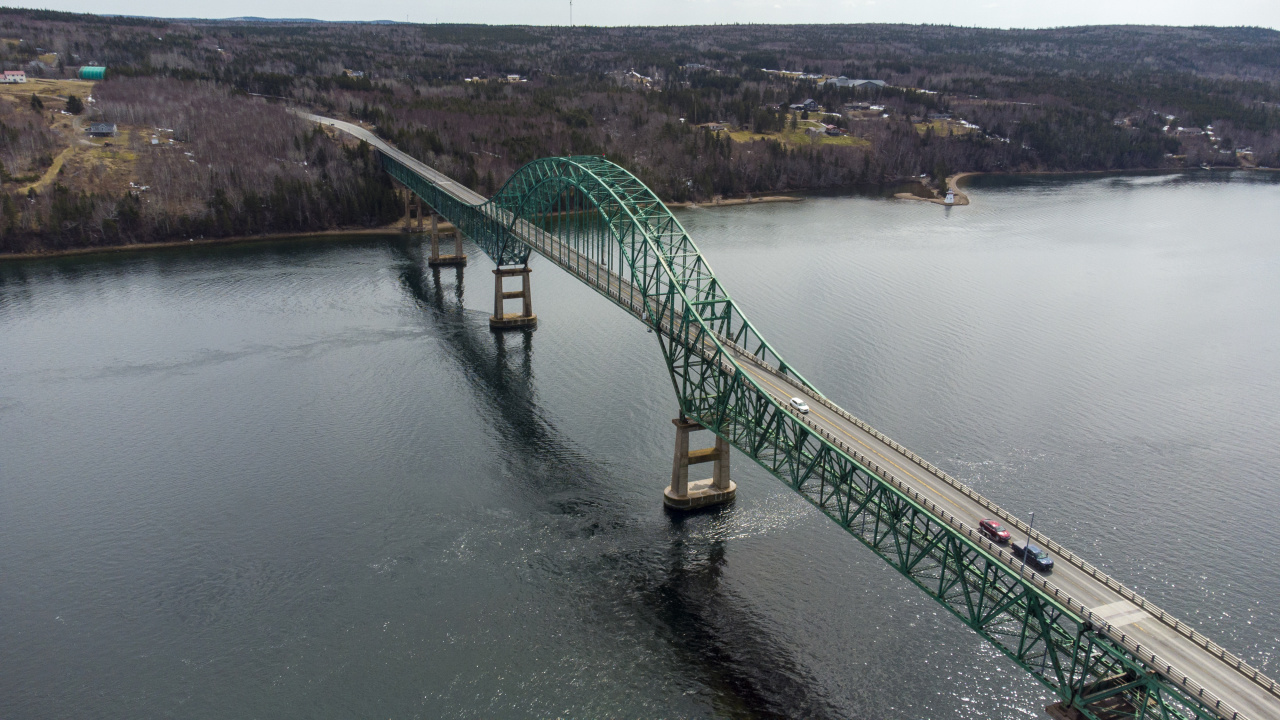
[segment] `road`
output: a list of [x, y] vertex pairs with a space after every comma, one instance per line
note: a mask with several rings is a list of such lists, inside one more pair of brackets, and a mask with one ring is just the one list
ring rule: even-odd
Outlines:
[[[1188, 676], [1244, 716], [1255, 720], [1274, 720], [1280, 718], [1280, 698], [1224, 661], [1142, 609], [1113, 589], [1062, 557], [1055, 557], [1055, 569], [1043, 576], [1111, 626], [1107, 633], [1115, 639], [1132, 639], [1162, 660], [1161, 674], [1178, 685]], [[909, 457], [832, 409], [814, 401], [814, 396], [786, 377], [760, 364], [751, 355], [736, 353], [739, 363], [767, 393], [785, 407], [793, 396], [805, 399], [811, 408], [805, 419], [873, 459], [905, 484], [944, 508], [973, 529], [981, 519], [996, 517], [993, 513], [945, 479], [923, 468]], [[1021, 565], [1010, 557], [1001, 559], [1017, 571]], [[1015, 539], [1026, 536], [1014, 531]]]
[[[1119, 642], [1134, 650], [1172, 683], [1194, 695], [1201, 689], [1222, 701], [1219, 715], [1254, 720], [1280, 720], [1280, 688], [1199, 634], [1037, 532], [1036, 543], [1054, 551], [1055, 569], [1041, 578], [1062, 592], [1056, 597]], [[725, 343], [737, 362], [759, 387], [786, 409], [791, 397], [807, 398], [811, 411], [800, 419], [876, 463], [902, 487], [920, 494], [973, 531], [983, 518], [998, 518], [1018, 538], [1025, 537], [1026, 524], [934, 467], [917, 458], [869, 426], [750, 355]], [[644, 318], [643, 296], [631, 283], [584, 257], [548, 233], [521, 221], [511, 229], [539, 253], [582, 279], [638, 317]], [[301, 117], [342, 130], [377, 147], [465, 203], [479, 206], [487, 199], [384, 142], [369, 131], [354, 124], [299, 112]], [[988, 545], [989, 552], [1017, 572], [1033, 573], [1000, 549]]]

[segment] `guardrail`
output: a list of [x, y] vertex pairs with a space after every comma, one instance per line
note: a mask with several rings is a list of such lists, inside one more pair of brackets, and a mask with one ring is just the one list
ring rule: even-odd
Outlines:
[[[761, 367], [799, 392], [858, 427], [1013, 526], [1150, 614], [1279, 699], [1280, 685], [1206, 637], [1109, 576], [943, 471], [811, 389], [797, 384], [771, 366], [758, 361]], [[1210, 692], [1151, 653], [1055, 586], [1032, 572], [1029, 581], [1095, 626], [1103, 628], [1107, 635], [1169, 679], [1177, 683], [1225, 718], [1241, 720], [1245, 718]], [[903, 493], [1011, 567], [1015, 558], [995, 545], [954, 516], [898, 479], [868, 457], [852, 448], [805, 417], [792, 414], [799, 421], [875, 473]], [[613, 276], [601, 283], [599, 267], [594, 275], [589, 269], [596, 263], [571, 250], [569, 254], [576, 255], [572, 268], [559, 263], [544, 237], [541, 242], [529, 242], [549, 258], [641, 317], [645, 310], [637, 305], [634, 289], [623, 298], [623, 288], [631, 285], [607, 269], [604, 274]], [[397, 159], [434, 182], [456, 186], [443, 189], [457, 197], [459, 187], [444, 176], [385, 143], [374, 140], [380, 150], [402, 156]], [[759, 358], [722, 336], [719, 342], [746, 357]], [[731, 373], [737, 370], [730, 365], [722, 369]], [[1017, 573], [1025, 580], [1023, 567]], [[312, 120], [328, 121], [313, 115]]]
[[[1178, 685], [1221, 716], [1230, 720], [1246, 720], [1246, 717], [1211, 692], [1116, 628], [1051, 582], [1032, 571], [1028, 574], [1023, 566], [1017, 564], [1017, 574], [1024, 581], [1036, 587], [1093, 627], [1101, 629], [1112, 639], [1160, 674]], [[791, 413], [794, 418], [882, 478], [901, 493], [968, 538], [977, 546], [1012, 569], [1018, 560], [1012, 554], [995, 544], [951, 513], [906, 484], [869, 457], [847, 445], [841, 440], [804, 416]]]
[[[1033, 529], [1016, 517], [969, 487], [819, 394], [797, 384], [770, 366], [761, 366], [794, 389], [863, 430], [1038, 542], [1205, 650], [1262, 688], [1280, 699], [1280, 685], [1211, 640], [1040, 532]], [[1174, 674], [1174, 668], [1118, 630], [1099, 616], [1049, 582], [1032, 573], [1032, 581], [1095, 627], [1102, 628], [1110, 637], [1172, 681], [1218, 710], [1231, 712], [1221, 716], [1235, 720], [1245, 720], [1243, 716], [1183, 673]], [[924, 503], [929, 510], [1011, 566], [1016, 559], [958, 519], [899, 480], [873, 460], [819, 427], [807, 418], [792, 414], [807, 426], [918, 502]], [[615, 275], [616, 283], [602, 282], [585, 268], [565, 268], [617, 301], [628, 306], [638, 317], [644, 309], [636, 305], [633, 292], [624, 298], [622, 289], [630, 284]], [[745, 357], [756, 357], [727, 338], [720, 337], [722, 344]], [[732, 365], [722, 369], [732, 373]], [[539, 250], [554, 251], [543, 245]], [[592, 261], [582, 258], [589, 265], [595, 265]]]
[[[833, 403], [822, 395], [790, 381], [787, 377], [766, 365], [765, 369], [799, 393], [808, 397], [861, 429], [1035, 540], [1043, 544], [1069, 562], [1214, 656], [1260, 687], [1280, 699], [1280, 685], [1206, 637], [1040, 532], [1033, 529], [1013, 515], [964, 484]], [[1069, 609], [1076, 610], [1095, 627], [1104, 628], [1110, 637], [1141, 658], [1140, 646], [1084, 606], [1044, 580], [1044, 587], [1050, 588], [1055, 598], [1065, 598]], [[1192, 691], [1195, 697], [1212, 700], [1209, 706], [1226, 710], [1230, 707], [1182, 673], [1179, 678], [1169, 676], [1173, 669], [1148, 651], [1151, 665], [1171, 680]], [[887, 480], [894, 476], [868, 457], [850, 447], [806, 418], [793, 414], [814, 431]], [[1001, 558], [1007, 557], [1011, 565], [1014, 556], [999, 549], [979, 533], [966, 529], [966, 535], [980, 539], [987, 549], [995, 549]], [[925, 498], [931, 512], [942, 518], [955, 517]], [[752, 354], [722, 337], [723, 343], [749, 358]], [[890, 482], [900, 489], [907, 488], [915, 500], [918, 494], [895, 479]], [[1229, 718], [1245, 718], [1232, 708]], [[968, 528], [962, 521], [958, 527]], [[1033, 583], [1041, 579], [1035, 575]]]
[[[1251, 720], [1185, 674], [1103, 619], [1051, 582], [1017, 564], [1015, 557], [952, 514], [899, 479], [870, 457], [850, 446], [806, 417], [792, 413], [792, 417], [876, 474], [904, 495], [964, 536], [982, 550], [1012, 569], [1016, 566], [1019, 577], [1095, 628], [1102, 630], [1112, 640], [1194, 698], [1226, 720]], [[596, 263], [549, 237], [535, 227], [524, 239], [546, 257], [640, 317], [644, 311], [631, 284], [610, 271], [601, 272]], [[1031, 529], [1014, 516], [817, 393], [797, 385], [768, 365], [762, 365], [772, 375], [873, 436], [1025, 533]], [[1149, 612], [1155, 606], [1037, 531], [1031, 536], [1128, 599], [1137, 598], [1136, 604]], [[1191, 637], [1202, 639], [1197, 644], [1207, 649], [1217, 646], [1206, 638], [1160, 610], [1151, 614]], [[756, 356], [725, 338], [718, 338], [725, 346], [746, 357]], [[733, 373], [737, 369], [723, 360], [722, 371]], [[667, 326], [667, 320], [661, 320], [658, 326]], [[1257, 677], [1268, 679], [1255, 670]]]
[[[1227, 703], [1126, 634], [1120, 631], [1051, 582], [1019, 565], [1016, 570], [1019, 576], [1059, 603], [1068, 611], [1106, 633], [1108, 637], [1223, 718], [1230, 720], [1250, 720]], [[981, 549], [1011, 568], [1017, 566], [1017, 559], [958, 518], [899, 479], [868, 456], [853, 448], [806, 417], [792, 413], [794, 418], [882, 478], [900, 492], [969, 539]], [[1275, 694], [1274, 682], [1154, 605], [1038, 531], [1029, 535], [1106, 585], [1218, 657], [1235, 659], [1237, 664], [1227, 663], [1247, 677]], [[803, 394], [865, 431], [1026, 534], [1030, 528], [1014, 516], [817, 393], [794, 383], [771, 367], [764, 365], [769, 372]], [[580, 256], [572, 267], [556, 263], [640, 316], [644, 309], [637, 305], [634, 292], [622, 292], [631, 284], [609, 272], [612, 282], [602, 280], [588, 268], [596, 263]], [[532, 244], [555, 262], [555, 250], [540, 238]], [[747, 357], [755, 356], [726, 338], [719, 338], [725, 346]], [[737, 369], [726, 364], [721, 370], [732, 373]], [[1212, 651], [1217, 647], [1221, 654]]]

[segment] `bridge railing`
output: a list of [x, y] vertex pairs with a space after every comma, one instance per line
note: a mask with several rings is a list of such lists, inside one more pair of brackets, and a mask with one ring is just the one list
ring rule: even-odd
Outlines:
[[[1236, 670], [1242, 675], [1274, 695], [1280, 698], [1280, 685], [1188, 625], [1184, 623], [1039, 531], [1032, 528], [1015, 516], [968, 486], [877, 430], [869, 424], [844, 410], [819, 393], [790, 381], [785, 376], [774, 373], [778, 379], [788, 382], [789, 386], [876, 438], [995, 515], [1043, 545], [1149, 614]], [[1221, 702], [1183, 674], [1170, 679], [1185, 687], [1194, 686], [1197, 697], [1213, 697], [1215, 703]], [[1087, 619], [1097, 627], [1111, 629], [1111, 625], [1092, 613], [1081, 604], [1072, 600], [1086, 615], [1081, 619]], [[1126, 635], [1118, 632], [1115, 640], [1124, 644]], [[806, 424], [818, 430], [826, 438], [827, 433], [806, 420]], [[742, 350], [726, 340], [726, 344], [738, 351]], [[843, 449], [847, 448], [839, 439], [835, 440]]]
[[[798, 420], [808, 429], [873, 472], [901, 494], [946, 524], [990, 556], [1011, 568], [1017, 568], [1017, 575], [1069, 614], [1095, 627], [1139, 661], [1159, 673], [1197, 701], [1224, 718], [1243, 720], [1243, 715], [1169, 663], [1164, 661], [1125, 633], [1121, 632], [1051, 582], [1019, 566], [1011, 553], [995, 545], [958, 518], [902, 481], [878, 463], [801, 415]], [[1007, 522], [1031, 536], [1125, 597], [1138, 599], [1135, 604], [1147, 608], [1155, 607], [1118, 582], [1102, 573], [1038, 531], [1034, 531], [1011, 514], [858, 418], [840, 408], [819, 393], [802, 385], [768, 365], [763, 365], [769, 372], [795, 389], [875, 437]], [[704, 343], [684, 337], [697, 323], [696, 312], [686, 305], [680, 321], [669, 314], [676, 309], [670, 307], [655, 324], [671, 338], [684, 340], [687, 347], [720, 366], [721, 371], [729, 375], [740, 373], [730, 355], [715, 349], [716, 342], [748, 358], [755, 355], [719, 333], [705, 341], [713, 347], [701, 347]], [[588, 258], [570, 250], [575, 259], [571, 262], [556, 262], [641, 319], [646, 311], [631, 284]], [[555, 261], [553, 243], [559, 243], [540, 228], [524, 223], [518, 233], [522, 240]], [[1168, 624], [1171, 615], [1151, 613]], [[1209, 642], [1203, 635], [1195, 633], [1196, 638]], [[1185, 624], [1177, 623], [1178, 628], [1189, 630]]]
[[[1126, 634], [1118, 630], [1051, 582], [1019, 566], [1011, 553], [993, 544], [969, 525], [898, 478], [878, 463], [804, 417], [789, 413], [809, 430], [874, 473], [900, 494], [951, 528], [989, 556], [1016, 571], [1020, 581], [1032, 586], [1044, 597], [1078, 620], [1090, 623], [1139, 662], [1157, 672], [1198, 703], [1229, 720], [1245, 720], [1244, 716], [1218, 697]], [[567, 247], [557, 249], [558, 241], [540, 228], [523, 222], [517, 234], [525, 242], [638, 317], [644, 318], [646, 311], [635, 287], [589, 258]], [[686, 304], [681, 312], [669, 306], [653, 324], [666, 334], [720, 367], [720, 371], [728, 375], [741, 374], [732, 355], [716, 348], [718, 344], [746, 357], [755, 355], [721, 335], [685, 337], [698, 323], [697, 312]], [[770, 366], [763, 365], [769, 372], [803, 394], [867, 432], [1003, 519], [1025, 532], [1031, 529], [1009, 513], [833, 403], [819, 393], [801, 385]], [[1092, 569], [1091, 575], [1101, 575], [1108, 586], [1122, 593], [1129, 589], [1098, 571], [1040, 533], [1032, 535], [1069, 561]], [[1138, 597], [1129, 590], [1127, 596]]]
[[1115, 628], [1053, 583], [1034, 572], [1027, 572], [1012, 553], [993, 543], [980, 533], [938, 504], [903, 482], [873, 459], [848, 445], [834, 435], [802, 415], [792, 415], [806, 427], [869, 469], [907, 498], [950, 526], [988, 554], [1011, 568], [1016, 567], [1019, 579], [1030, 584], [1073, 616], [1103, 631], [1141, 662], [1176, 684], [1205, 706], [1213, 708], [1219, 716], [1231, 720], [1246, 720], [1245, 716], [1182, 672], [1147, 649], [1131, 637]]
[[[739, 366], [742, 360], [733, 354], [753, 358], [752, 366], [758, 365], [796, 389], [798, 394], [808, 397], [870, 434], [1002, 519], [1036, 539], [1071, 563], [1176, 630], [1274, 694], [1277, 694], [1275, 683], [1193, 630], [1110, 578], [1042, 534], [1033, 530], [1016, 518], [918, 456], [831, 403], [777, 357], [777, 368], [762, 360], [762, 356], [777, 355], [741, 316], [737, 334], [731, 330], [729, 337], [709, 324], [726, 318], [715, 311], [716, 303], [724, 303], [737, 312], [737, 307], [722, 290], [695, 247], [678, 223], [644, 185], [624, 170], [600, 158], [567, 158], [545, 162], [570, 162], [581, 161], [593, 167], [600, 165], [596, 170], [611, 178], [608, 184], [616, 190], [623, 191], [619, 199], [622, 204], [639, 212], [633, 219], [646, 225], [650, 237], [653, 226], [648, 222], [656, 217], [647, 211], [660, 207], [666, 217], [657, 219], [668, 223], [671, 234], [665, 245], [659, 246], [659, 238], [651, 237], [653, 252], [663, 259], [662, 263], [673, 283], [663, 294], [667, 296], [658, 316], [650, 319], [648, 308], [643, 306], [648, 296], [643, 292], [637, 298], [636, 289], [623, 281], [614, 283], [614, 276], [601, 278], [600, 267], [592, 267], [588, 258], [586, 264], [578, 263], [572, 271], [595, 288], [649, 324], [667, 331], [666, 335], [682, 345], [689, 351], [702, 356], [707, 365], [717, 367], [721, 373], [733, 376], [727, 385], [739, 387], [752, 386], [753, 390], [779, 410], [779, 418], [784, 417], [796, 422], [808, 432], [838, 452], [877, 476], [873, 479], [882, 484], [892, 494], [904, 499], [945, 525], [949, 532], [961, 537], [973, 549], [967, 552], [962, 557], [971, 557], [968, 552], [977, 552], [1009, 570], [1015, 569], [1012, 555], [991, 543], [962, 521], [897, 478], [865, 455], [850, 447], [806, 418], [798, 416], [767, 394], [757, 382]], [[1114, 628], [1052, 583], [1033, 573], [1028, 578], [1024, 573], [1024, 568], [1017, 568], [1018, 582], [1033, 588], [1040, 595], [1075, 622], [1088, 621], [1092, 627], [1101, 629], [1109, 641], [1115, 643], [1143, 664], [1155, 670], [1178, 687], [1200, 707], [1210, 707], [1219, 715], [1229, 718], [1243, 717], [1212, 694], [1138, 644], [1131, 638]], [[445, 203], [456, 203], [458, 211], [471, 216], [466, 219], [475, 224], [475, 234], [487, 237], [498, 246], [496, 255], [486, 247], [486, 252], [496, 259], [507, 259], [508, 252], [515, 249], [504, 242], [510, 235], [515, 215], [509, 212], [485, 212], [490, 204], [481, 199], [477, 204], [468, 194], [465, 199], [455, 193], [445, 193], [428, 178], [407, 167], [405, 163], [420, 164], [410, 158], [402, 162], [388, 163], [388, 170], [399, 170], [404, 176], [402, 180], [414, 180], [409, 175], [414, 175], [423, 192], [436, 193], [436, 199]], [[751, 351], [733, 342], [747, 327], [751, 331], [753, 343], [760, 345], [757, 350]], [[810, 502], [817, 502], [814, 498], [800, 491]], [[705, 297], [702, 292], [705, 287], [710, 294]], [[735, 326], [731, 319], [726, 325]], [[1005, 647], [997, 643], [1004, 651], [1009, 652]], [[907, 537], [912, 543], [915, 537]], [[1016, 573], [1009, 572], [1010, 579]], [[684, 285], [689, 285], [688, 294]], [[474, 241], [482, 238], [473, 236]], [[523, 256], [527, 258], [527, 248]], [[392, 165], [401, 165], [393, 169]]]

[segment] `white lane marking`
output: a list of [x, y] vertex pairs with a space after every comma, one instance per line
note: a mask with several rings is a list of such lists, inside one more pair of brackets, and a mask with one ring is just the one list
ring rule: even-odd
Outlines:
[[1092, 612], [1101, 617], [1110, 625], [1118, 627], [1149, 618], [1149, 614], [1126, 600], [1121, 600], [1102, 606], [1091, 608]]

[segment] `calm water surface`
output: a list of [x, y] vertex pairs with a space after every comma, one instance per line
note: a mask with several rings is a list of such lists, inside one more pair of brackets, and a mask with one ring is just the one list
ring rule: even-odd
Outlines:
[[[475, 248], [464, 276], [427, 270], [420, 245], [390, 236], [0, 264], [0, 718], [162, 717], [673, 717], [1034, 718], [1049, 699], [1035, 683], [783, 485], [736, 455], [737, 504], [720, 512], [678, 519], [661, 511], [673, 440], [674, 396], [655, 340], [632, 319], [549, 263], [533, 261], [537, 332], [496, 338], [486, 329], [493, 275]], [[761, 332], [830, 397], [1053, 535], [1273, 675], [1277, 675], [1280, 519], [1280, 182], [1258, 174], [978, 180], [966, 209], [866, 198], [813, 198], [803, 203], [684, 211], [679, 216]]]

